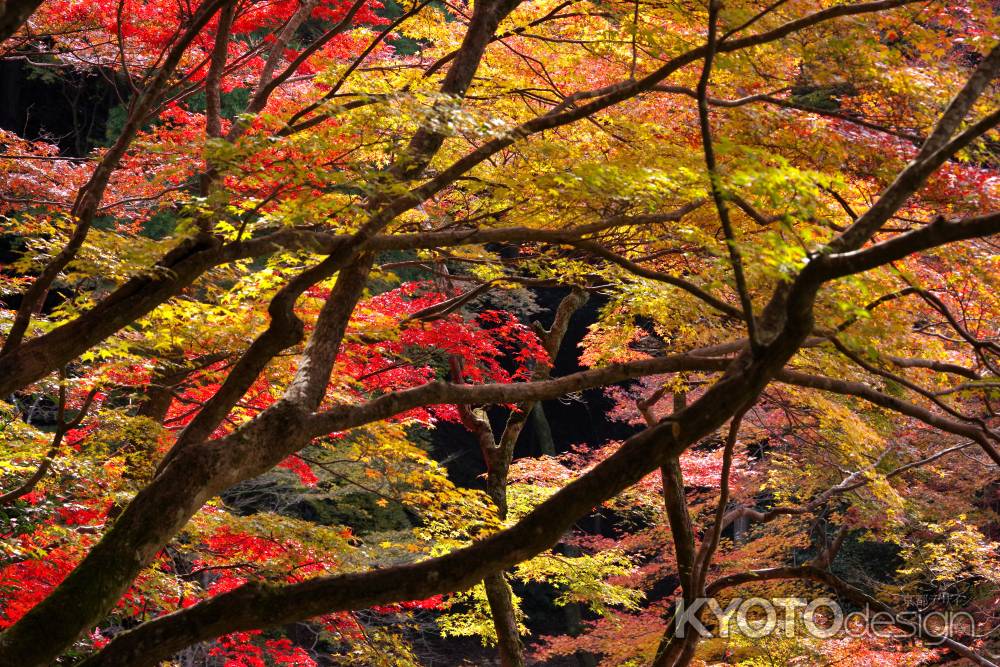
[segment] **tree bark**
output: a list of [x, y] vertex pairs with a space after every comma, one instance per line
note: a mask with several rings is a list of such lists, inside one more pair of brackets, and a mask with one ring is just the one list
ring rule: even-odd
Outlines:
[[542, 403], [537, 401], [530, 415], [535, 428], [538, 446], [540, 454], [547, 456], [554, 456], [556, 453], [555, 445], [550, 425]]
[[524, 667], [525, 663], [522, 644], [519, 633], [517, 619], [510, 587], [502, 572], [484, 577], [483, 583], [486, 593], [495, 630], [497, 634], [500, 661], [502, 667]]
[[[188, 609], [144, 624], [114, 640], [92, 664], [148, 665], [191, 643], [236, 630], [278, 625], [328, 611], [422, 597], [443, 591], [460, 589], [552, 546], [578, 517], [671, 460], [753, 401], [795, 353], [813, 329], [812, 306], [821, 283], [847, 271], [862, 271], [866, 261], [883, 261], [913, 236], [904, 234], [867, 250], [814, 257], [793, 280], [778, 287], [760, 319], [760, 345], [753, 353], [744, 350], [703, 397], [671, 418], [628, 440], [616, 453], [568, 485], [511, 528], [441, 558], [359, 574], [320, 578], [282, 588], [251, 584]], [[284, 400], [223, 442], [201, 443], [185, 449], [134, 500], [103, 539], [55, 592], [0, 637], [0, 664], [25, 665], [48, 664], [84, 630], [102, 618], [140, 570], [207, 499], [234, 482], [263, 471], [309, 440], [310, 410]], [[936, 153], [900, 177], [837, 250], [853, 251], [867, 241], [942, 160]], [[534, 132], [614, 103], [607, 97], [565, 113], [545, 116], [526, 128]], [[415, 193], [420, 196], [448, 179], [454, 172], [446, 170]], [[315, 374], [307, 374], [303, 396], [312, 397]], [[471, 161], [495, 148], [490, 144], [472, 154]], [[853, 7], [839, 6], [826, 11], [850, 13]], [[734, 49], [746, 40], [732, 40], [727, 47]], [[398, 209], [379, 214], [383, 222]], [[883, 8], [899, 3], [869, 3]]]
[[[340, 345], [350, 312], [363, 290], [371, 261], [361, 261], [341, 273], [317, 322], [327, 335], [306, 350], [304, 362], [292, 384], [312, 406], [283, 399], [260, 415], [258, 419], [234, 433], [226, 447], [215, 441], [181, 442], [171, 450], [152, 482], [131, 501], [107, 533], [67, 578], [47, 597], [0, 636], [0, 663], [30, 666], [49, 664], [84, 631], [96, 624], [118, 600], [138, 574], [208, 499], [240, 480], [260, 474], [309, 441], [305, 417], [319, 404], [320, 388], [325, 388], [332, 357], [331, 347]], [[281, 438], [285, 448], [275, 448], [275, 437]], [[246, 379], [230, 375], [227, 381], [241, 382]], [[256, 366], [249, 372], [255, 379], [259, 370]]]
[[0, 42], [2, 42], [15, 33], [37, 8], [41, 4], [42, 0], [6, 0], [0, 4]]

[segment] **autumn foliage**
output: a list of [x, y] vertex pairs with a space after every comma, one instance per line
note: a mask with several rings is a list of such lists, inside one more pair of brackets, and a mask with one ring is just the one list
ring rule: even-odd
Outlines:
[[[800, 0], [673, 3], [624, 0], [403, 0], [15, 0], [0, 4], [0, 84], [26, 97], [74, 93], [78, 102], [36, 118], [12, 95], [0, 145], [0, 665], [460, 665], [870, 665], [995, 664], [1000, 607], [1000, 45], [1000, 7], [988, 0]], [[896, 636], [855, 630], [825, 639], [792, 633], [794, 618], [766, 637], [738, 631], [707, 639], [675, 632], [682, 604], [705, 597], [833, 597], [847, 609], [884, 613]], [[911, 626], [914, 613], [962, 613], [971, 626]]]

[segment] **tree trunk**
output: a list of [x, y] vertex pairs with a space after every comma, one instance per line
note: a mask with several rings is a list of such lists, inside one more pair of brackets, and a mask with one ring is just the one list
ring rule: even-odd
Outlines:
[[[517, 616], [510, 587], [502, 571], [483, 579], [483, 583], [486, 593], [497, 638], [501, 667], [525, 667], [524, 649], [519, 636]], [[490, 470], [487, 476], [487, 492], [496, 505], [498, 518], [502, 521], [506, 520], [508, 511], [507, 496], [507, 483], [509, 468], [509, 462], [493, 455], [488, 462]]]
[[501, 667], [524, 667], [525, 663], [522, 644], [519, 636], [517, 620], [513, 603], [512, 592], [502, 572], [485, 578], [483, 582], [489, 604], [490, 610], [497, 636]]
[[[578, 603], [571, 603], [564, 606], [567, 629], [570, 635], [575, 637], [581, 634], [583, 630], [582, 614], [581, 609], [582, 605]], [[579, 650], [575, 654], [580, 667], [597, 667], [597, 660], [594, 654], [587, 651]], [[575, 557], [580, 555], [581, 551], [578, 547], [570, 545], [566, 545], [565, 550], [566, 556]]]
[[[684, 604], [690, 606], [700, 593], [697, 589], [696, 552], [694, 532], [687, 504], [683, 477], [678, 457], [671, 457], [661, 468], [661, 476], [664, 504], [673, 539]], [[682, 639], [674, 634], [675, 622], [672, 618], [661, 641], [651, 667], [684, 667], [690, 663], [698, 642], [697, 634], [689, 629]], [[673, 395], [673, 410], [676, 415], [686, 407], [686, 393], [676, 391]]]
[[537, 402], [534, 407], [530, 416], [533, 422], [535, 429], [539, 450], [542, 455], [551, 456], [555, 456], [556, 452], [554, 440], [549, 422], [545, 413], [542, 402]]
[[42, 667], [53, 664], [65, 647], [73, 643], [81, 633], [99, 623], [125, 592], [142, 569], [152, 560], [162, 547], [217, 490], [212, 483], [218, 460], [211, 448], [204, 446], [185, 451], [171, 467], [138, 494], [103, 538], [55, 590], [0, 636], [0, 664], [21, 667]]

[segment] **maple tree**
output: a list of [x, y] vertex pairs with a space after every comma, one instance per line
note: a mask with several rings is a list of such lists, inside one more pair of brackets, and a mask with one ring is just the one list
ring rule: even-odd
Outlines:
[[[953, 658], [992, 666], [990, 638], [908, 621], [914, 604], [995, 622], [1000, 569], [996, 532], [1000, 362], [999, 139], [1000, 65], [997, 7], [986, 0], [800, 0], [675, 3], [487, 0], [456, 2], [353, 0], [13, 0], [0, 6], [0, 57], [45, 78], [105, 77], [117, 100], [100, 140], [73, 156], [54, 138], [0, 129], [0, 213], [10, 258], [0, 269], [0, 665], [419, 664], [418, 634], [480, 638], [506, 667], [574, 655], [584, 664], [683, 666], [701, 660], [747, 664], [927, 664]], [[707, 596], [800, 595], [818, 591], [886, 615], [912, 642], [862, 635], [823, 641], [732, 632], [725, 641], [675, 633], [679, 606]], [[628, 438], [595, 443], [551, 442], [537, 458], [517, 447], [528, 426], [545, 429], [545, 402], [602, 389]], [[460, 429], [485, 470], [483, 485], [459, 486], [429, 442], [445, 423]], [[530, 637], [528, 604], [518, 593], [533, 587], [566, 612], [565, 632]], [[882, 550], [878, 570], [856, 566], [867, 550]], [[569, 330], [586, 319], [579, 347]], [[581, 366], [561, 373], [567, 354]]]

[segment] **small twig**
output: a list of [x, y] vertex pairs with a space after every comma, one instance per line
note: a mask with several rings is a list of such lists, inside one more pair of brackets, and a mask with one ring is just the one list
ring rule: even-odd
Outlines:
[[728, 210], [720, 185], [712, 140], [708, 106], [707, 90], [717, 44], [716, 39], [717, 22], [719, 9], [719, 0], [709, 0], [709, 29], [703, 70], [696, 89], [699, 117], [705, 161], [709, 176], [711, 193], [716, 206], [728, 248], [731, 263], [747, 329], [751, 350], [756, 354], [759, 350], [761, 344], [757, 333], [752, 301], [750, 297], [743, 269], [742, 257], [737, 245]]
[[59, 451], [60, 447], [65, 436], [69, 431], [77, 427], [82, 422], [98, 392], [97, 388], [91, 389], [86, 398], [79, 412], [73, 420], [67, 423], [65, 419], [66, 390], [65, 383], [65, 370], [60, 372], [61, 380], [59, 388], [58, 425], [51, 445], [42, 461], [34, 473], [18, 487], [0, 496], [0, 505], [7, 505], [31, 492], [46, 475]]

